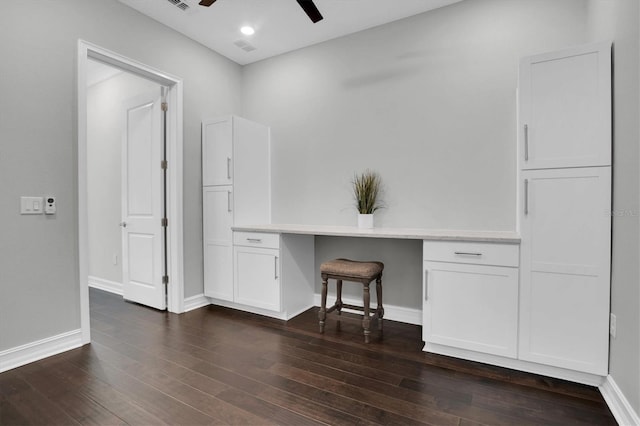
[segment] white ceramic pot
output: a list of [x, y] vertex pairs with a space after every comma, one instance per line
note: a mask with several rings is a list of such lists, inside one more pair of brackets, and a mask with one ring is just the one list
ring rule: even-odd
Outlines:
[[373, 214], [358, 214], [358, 228], [370, 229], [374, 227], [374, 225]]

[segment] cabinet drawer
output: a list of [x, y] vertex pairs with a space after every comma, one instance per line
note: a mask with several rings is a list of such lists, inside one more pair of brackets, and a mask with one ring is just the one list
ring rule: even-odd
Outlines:
[[429, 261], [451, 262], [456, 263], [503, 266], [518, 267], [519, 263], [519, 245], [515, 244], [490, 243], [482, 242], [446, 241], [431, 241], [425, 240], [423, 243], [423, 259]]
[[258, 247], [273, 248], [278, 249], [280, 244], [279, 243], [280, 235], [273, 233], [240, 232], [234, 232], [233, 239], [234, 245], [239, 246]]

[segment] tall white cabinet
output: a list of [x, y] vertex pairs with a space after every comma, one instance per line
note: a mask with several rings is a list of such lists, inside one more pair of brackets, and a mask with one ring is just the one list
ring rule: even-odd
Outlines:
[[519, 225], [521, 236], [519, 330], [518, 359], [598, 375], [606, 375], [608, 370], [608, 335], [610, 291], [611, 207], [611, 43], [600, 43], [567, 50], [524, 58], [520, 64], [519, 87]]
[[204, 265], [204, 292], [206, 296], [221, 300], [234, 301], [233, 242], [232, 226], [260, 223], [270, 223], [270, 131], [268, 127], [236, 116], [226, 116], [202, 122], [203, 199]]
[[314, 236], [283, 235], [257, 232], [233, 232], [233, 226], [263, 225], [271, 223], [270, 210], [270, 131], [268, 127], [236, 116], [227, 116], [204, 121], [202, 125], [204, 266], [204, 294], [215, 304], [287, 320], [313, 306], [314, 278]]

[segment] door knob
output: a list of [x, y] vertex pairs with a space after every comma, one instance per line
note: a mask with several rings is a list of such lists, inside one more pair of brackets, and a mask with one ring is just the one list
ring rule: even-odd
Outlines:
[[123, 223], [122, 221], [119, 225], [124, 228], [128, 227], [127, 226], [127, 223], [123, 221]]

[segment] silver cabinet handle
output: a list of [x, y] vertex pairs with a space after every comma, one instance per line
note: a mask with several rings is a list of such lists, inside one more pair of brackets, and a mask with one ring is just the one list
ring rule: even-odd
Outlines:
[[124, 228], [128, 227], [127, 226], [127, 223], [123, 221], [124, 222], [119, 223], [119, 227], [120, 226]]
[[262, 241], [262, 239], [254, 238], [246, 238], [247, 241], [255, 243], [261, 243]]
[[232, 211], [231, 200], [231, 191], [227, 191], [227, 196], [228, 212], [230, 212]]
[[525, 178], [524, 183], [524, 214], [528, 216], [529, 208], [529, 200], [528, 202], [529, 194], [529, 180]]
[[424, 301], [427, 301], [428, 299], [428, 271], [426, 268], [424, 271]]
[[526, 123], [524, 126], [524, 157], [525, 161], [529, 161], [529, 131], [528, 126]]
[[274, 256], [274, 279], [278, 279], [278, 273], [277, 269], [278, 263], [278, 256]]
[[231, 179], [231, 158], [229, 157], [227, 157], [227, 178], [230, 179]]
[[476, 252], [459, 252], [457, 251], [453, 253], [456, 255], [473, 256], [482, 256], [482, 253]]

